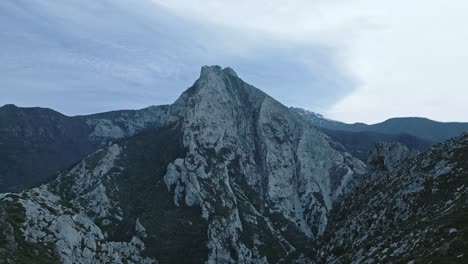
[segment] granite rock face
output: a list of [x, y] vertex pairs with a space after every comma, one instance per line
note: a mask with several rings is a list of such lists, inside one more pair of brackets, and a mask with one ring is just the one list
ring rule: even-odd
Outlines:
[[[15, 196], [7, 196], [1, 201], [20, 204], [25, 209], [24, 222], [19, 231], [28, 243], [44, 243], [59, 240], [52, 251], [59, 260], [66, 263], [87, 260], [104, 263], [113, 256], [124, 257], [129, 262], [138, 263], [156, 261], [168, 263], [178, 257], [178, 262], [185, 263], [176, 249], [196, 239], [200, 248], [190, 253], [186, 262], [229, 263], [272, 263], [309, 258], [308, 245], [322, 235], [328, 223], [328, 214], [334, 203], [351, 190], [350, 186], [366, 172], [365, 164], [348, 154], [343, 147], [318, 131], [306, 121], [269, 96], [239, 79], [232, 69], [223, 69], [218, 66], [204, 66], [200, 78], [167, 110], [167, 116], [156, 111], [154, 118], [145, 117], [131, 127], [115, 126], [96, 117], [87, 124], [94, 124], [91, 140], [107, 134], [111, 138], [125, 137], [155, 120], [160, 128], [141, 133], [94, 153], [69, 169], [60, 173], [50, 183]], [[184, 228], [190, 240], [176, 231]], [[168, 238], [166, 232], [172, 228], [173, 236]], [[170, 222], [181, 224], [173, 227]], [[60, 237], [64, 232], [69, 235]]]

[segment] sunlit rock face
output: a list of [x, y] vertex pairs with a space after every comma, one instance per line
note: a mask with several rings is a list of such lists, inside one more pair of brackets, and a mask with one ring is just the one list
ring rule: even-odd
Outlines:
[[[133, 263], [155, 262], [164, 263], [274, 263], [281, 261], [306, 260], [311, 257], [310, 246], [324, 231], [328, 223], [328, 214], [335, 202], [348, 193], [365, 171], [365, 165], [345, 151], [343, 147], [318, 131], [302, 118], [261, 91], [242, 81], [232, 69], [223, 69], [218, 66], [204, 66], [199, 78], [174, 104], [163, 110], [150, 108], [143, 114], [128, 116], [124, 124], [116, 127], [118, 117], [108, 122], [97, 116], [86, 122], [94, 126], [89, 139], [97, 139], [102, 136], [116, 138], [129, 137], [92, 154], [66, 171], [62, 171], [50, 183], [18, 195], [8, 195], [1, 200], [4, 205], [17, 204], [23, 208], [21, 228], [14, 231], [22, 234], [22, 243], [42, 243], [51, 249], [45, 256], [67, 263], [77, 262], [107, 263], [114, 255]], [[55, 223], [60, 220], [60, 225], [44, 225], [35, 219], [43, 219]], [[64, 227], [71, 237], [59, 237]], [[158, 124], [148, 129], [141, 129], [149, 123]], [[18, 250], [10, 250], [8, 256], [13, 257]], [[49, 244], [59, 238], [60, 244]], [[136, 116], [139, 120], [130, 122]], [[187, 253], [181, 257], [181, 250]]]

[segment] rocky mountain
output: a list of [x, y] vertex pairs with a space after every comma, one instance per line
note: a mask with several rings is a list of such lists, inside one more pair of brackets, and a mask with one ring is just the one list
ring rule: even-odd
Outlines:
[[372, 149], [369, 158], [369, 163], [373, 170], [364, 177], [355, 192], [337, 203], [330, 215], [330, 223], [317, 252], [319, 263], [468, 263], [468, 132], [458, 137], [437, 145], [429, 151], [413, 156], [408, 156], [408, 149], [400, 144], [379, 144]]
[[34, 107], [30, 108], [22, 108], [12, 105], [4, 105], [0, 110], [0, 192], [13, 191], [20, 191], [27, 187], [38, 183], [60, 170], [77, 162], [89, 154], [119, 139], [133, 135], [147, 127], [158, 126], [166, 117], [168, 106], [154, 106], [139, 110], [126, 110], [83, 116], [68, 117], [50, 109]]
[[1, 202], [3, 226], [2, 256], [7, 263], [31, 258], [68, 263], [175, 263], [275, 263], [307, 258], [312, 243], [323, 234], [328, 222], [328, 213], [338, 199], [350, 191], [355, 182], [365, 173], [365, 165], [345, 151], [343, 147], [318, 131], [313, 126], [261, 91], [243, 82], [232, 69], [213, 66], [202, 68], [200, 77], [168, 110], [168, 119], [159, 127], [151, 128], [94, 153], [67, 170], [61, 172], [51, 182], [21, 193], [3, 195]]
[[354, 132], [374, 132], [384, 134], [398, 135], [399, 134], [406, 134], [414, 136], [430, 142], [441, 142], [453, 137], [457, 136], [464, 132], [468, 131], [468, 123], [452, 122], [438, 122], [426, 118], [412, 117], [392, 118], [380, 123], [369, 125], [362, 123], [349, 124], [325, 118], [322, 115], [299, 108], [290, 108], [294, 111], [300, 114], [306, 118], [316, 126], [330, 130], [334, 130]]
[[[199, 79], [171, 105], [150, 110], [153, 114], [143, 115], [137, 111], [76, 118], [88, 126], [86, 137], [102, 147], [70, 167], [57, 173], [55, 177], [42, 185], [16, 194], [10, 193], [0, 194], [0, 260], [4, 263], [379, 263], [383, 262], [410, 263], [462, 263], [467, 260], [467, 187], [468, 134], [434, 146], [429, 151], [416, 154], [402, 144], [381, 142], [370, 149], [367, 165], [348, 153], [342, 145], [320, 131], [305, 118], [239, 78], [232, 69], [206, 65], [201, 71]], [[131, 119], [135, 126], [126, 127]]]

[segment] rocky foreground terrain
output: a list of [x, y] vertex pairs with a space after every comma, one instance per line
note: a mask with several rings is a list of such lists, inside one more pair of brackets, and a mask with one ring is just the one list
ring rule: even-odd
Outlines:
[[370, 150], [369, 161], [370, 172], [364, 177], [356, 190], [350, 195], [336, 204], [330, 215], [330, 224], [326, 233], [320, 240], [320, 246], [317, 255], [321, 257], [319, 262], [336, 263], [466, 263], [468, 259], [468, 133], [435, 146], [430, 151], [408, 157], [409, 150], [400, 144], [380, 144]]
[[[430, 151], [416, 155], [401, 144], [380, 143], [370, 150], [368, 166], [353, 156], [340, 144], [316, 129], [306, 118], [287, 108], [261, 91], [242, 81], [232, 69], [205, 65], [198, 80], [172, 105], [157, 109], [157, 115], [147, 121], [157, 124], [140, 129], [107, 125], [105, 120], [87, 121], [93, 128], [87, 137], [100, 143], [101, 148], [69, 168], [58, 172], [55, 177], [43, 185], [15, 194], [0, 194], [0, 260], [5, 263], [359, 263], [404, 262], [419, 263], [462, 262], [467, 260], [467, 200], [468, 134], [433, 147]], [[134, 127], [142, 127], [139, 120]]]

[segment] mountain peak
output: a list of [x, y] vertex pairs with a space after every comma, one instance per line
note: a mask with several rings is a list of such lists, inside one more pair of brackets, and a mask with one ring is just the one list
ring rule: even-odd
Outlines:
[[6, 104], [2, 106], [0, 106], [1, 111], [2, 110], [9, 110], [11, 111], [19, 109], [19, 107], [13, 104]]
[[238, 77], [237, 73], [230, 67], [227, 67], [223, 69], [222, 67], [218, 65], [214, 65], [210, 66], [204, 65], [206, 66], [202, 66], [201, 70], [200, 77], [201, 78], [211, 75], [215, 74], [218, 75], [222, 75], [227, 74], [236, 77]]
[[222, 67], [218, 65], [214, 65], [210, 66], [204, 65], [206, 66], [202, 66], [200, 74], [200, 78], [201, 78], [208, 75], [213, 74], [222, 74]]
[[200, 72], [200, 76], [194, 84], [193, 86], [186, 90], [179, 99], [179, 103], [184, 102], [190, 98], [197, 96], [199, 100], [206, 99], [209, 101], [219, 101], [226, 102], [232, 100], [236, 101], [243, 100], [251, 100], [256, 101], [255, 103], [251, 102], [248, 104], [257, 104], [265, 98], [266, 94], [260, 90], [246, 83], [238, 77], [237, 73], [230, 67], [223, 68], [217, 64], [212, 66], [203, 66]]

